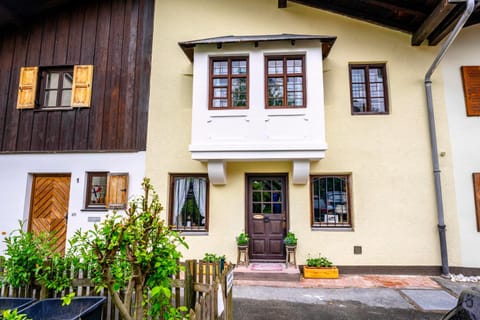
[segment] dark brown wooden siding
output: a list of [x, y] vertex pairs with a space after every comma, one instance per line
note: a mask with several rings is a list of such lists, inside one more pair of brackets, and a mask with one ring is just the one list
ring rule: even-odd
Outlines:
[[[146, 138], [154, 6], [154, 0], [98, 0], [96, 1], [79, 1], [77, 5], [71, 5], [33, 20], [28, 23], [14, 29], [0, 30], [0, 152], [20, 152], [137, 151], [146, 149]], [[16, 109], [17, 93], [21, 66], [41, 66], [79, 65], [94, 65], [92, 99], [91, 108], [76, 108], [67, 110], [45, 111], [37, 109]]]

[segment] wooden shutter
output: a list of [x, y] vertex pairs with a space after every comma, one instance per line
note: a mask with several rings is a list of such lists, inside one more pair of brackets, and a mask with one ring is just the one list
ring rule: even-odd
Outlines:
[[127, 203], [128, 199], [128, 174], [124, 173], [109, 173], [107, 183], [107, 188], [106, 207], [110, 209], [122, 209], [126, 208]]
[[464, 91], [466, 106], [466, 110], [467, 116], [480, 116], [480, 66], [462, 66], [461, 68], [462, 74]]
[[93, 70], [93, 65], [75, 65], [74, 68], [73, 81], [72, 92], [71, 107], [90, 107], [91, 101], [92, 88]]
[[477, 231], [480, 232], [480, 173], [473, 173], [474, 192], [476, 217], [477, 227]]
[[38, 73], [38, 67], [22, 67], [20, 70], [20, 76], [16, 109], [33, 109], [35, 106], [36, 89], [37, 85]]

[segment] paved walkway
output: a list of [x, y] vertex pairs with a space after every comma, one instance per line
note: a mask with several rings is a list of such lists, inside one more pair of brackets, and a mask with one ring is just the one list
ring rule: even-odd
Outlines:
[[337, 279], [302, 279], [298, 282], [278, 281], [261, 281], [235, 280], [234, 299], [250, 299], [270, 301], [274, 300], [297, 303], [314, 304], [329, 304], [336, 303], [340, 305], [344, 302], [356, 302], [369, 307], [404, 309], [412, 309], [424, 312], [436, 312], [440, 314], [452, 309], [457, 303], [458, 296], [463, 289], [475, 286], [480, 286], [480, 283], [465, 283], [453, 282], [447, 279], [440, 277], [401, 275], [342, 275]]

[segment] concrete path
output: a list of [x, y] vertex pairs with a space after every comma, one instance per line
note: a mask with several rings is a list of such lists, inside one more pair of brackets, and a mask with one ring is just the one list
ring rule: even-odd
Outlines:
[[234, 319], [238, 320], [247, 319], [251, 320], [260, 319], [358, 319], [440, 319], [448, 311], [455, 307], [459, 295], [463, 289], [480, 285], [476, 283], [456, 283], [440, 277], [416, 276], [350, 275], [343, 275], [338, 279], [317, 280], [303, 279], [299, 282], [245, 281], [235, 280], [235, 285], [233, 293], [235, 310]]

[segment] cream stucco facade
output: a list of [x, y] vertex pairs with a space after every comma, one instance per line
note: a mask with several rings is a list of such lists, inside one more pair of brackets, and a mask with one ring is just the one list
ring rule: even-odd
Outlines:
[[[437, 228], [436, 211], [423, 78], [438, 49], [425, 46], [411, 47], [409, 35], [290, 2], [287, 9], [278, 9], [276, 0], [217, 1], [213, 0], [163, 0], [156, 3], [152, 64], [146, 172], [156, 186], [167, 215], [170, 198], [169, 173], [208, 173], [208, 162], [193, 159], [189, 147], [196, 138], [192, 136], [192, 109], [199, 101], [192, 101], [198, 82], [195, 66], [184, 53], [178, 43], [184, 41], [231, 35], [306, 34], [337, 36], [329, 55], [320, 63], [321, 81], [318, 91], [322, 101], [322, 122], [327, 148], [323, 158], [310, 161], [309, 174], [350, 174], [352, 228], [336, 230], [311, 229], [310, 183], [293, 183], [294, 162], [292, 158], [270, 159], [228, 159], [225, 166], [226, 184], [210, 184], [208, 204], [209, 220], [208, 233], [186, 234], [190, 249], [184, 252], [186, 258], [201, 258], [205, 252], [225, 254], [229, 260], [236, 260], [235, 236], [245, 228], [246, 197], [245, 192], [246, 174], [263, 173], [288, 173], [288, 226], [298, 237], [297, 261], [302, 265], [307, 256], [322, 253], [339, 265], [439, 266], [441, 262]], [[386, 63], [390, 113], [385, 115], [352, 115], [350, 106], [349, 63]], [[443, 191], [448, 195], [455, 194], [451, 165], [449, 138], [443, 94], [435, 94], [436, 116], [440, 151], [446, 154], [441, 160]], [[444, 200], [450, 265], [462, 265], [455, 200], [447, 195]], [[434, 74], [434, 90], [443, 88], [442, 75]], [[353, 246], [362, 246], [362, 254], [354, 254]]]
[[480, 244], [480, 233], [477, 229], [476, 213], [472, 174], [480, 172], [480, 151], [478, 139], [480, 135], [480, 118], [475, 116], [469, 117], [466, 113], [465, 100], [460, 66], [480, 66], [480, 46], [478, 39], [480, 32], [480, 26], [471, 26], [462, 31], [447, 53], [441, 66], [445, 88], [445, 99], [447, 108], [450, 136], [452, 147], [453, 169], [455, 177], [456, 201], [461, 244], [460, 248], [462, 265], [468, 267], [480, 267], [480, 255], [478, 251]]

